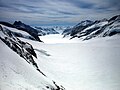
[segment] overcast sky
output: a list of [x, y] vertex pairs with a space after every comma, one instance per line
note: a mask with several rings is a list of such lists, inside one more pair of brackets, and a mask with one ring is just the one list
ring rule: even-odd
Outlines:
[[114, 15], [119, 14], [120, 14], [120, 1], [118, 0], [0, 0], [0, 20], [5, 21], [12, 22], [12, 24], [15, 20], [19, 20], [24, 22], [25, 23], [32, 25], [68, 25], [72, 25], [76, 24], [81, 21], [86, 19], [93, 20], [97, 19], [108, 18]]

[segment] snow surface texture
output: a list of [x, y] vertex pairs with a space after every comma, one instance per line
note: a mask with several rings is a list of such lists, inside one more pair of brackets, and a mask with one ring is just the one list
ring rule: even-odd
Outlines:
[[[26, 41], [33, 45], [35, 49], [38, 56], [38, 64], [40, 67], [50, 78], [55, 79], [56, 82], [58, 82], [66, 88], [66, 90], [119, 90], [120, 88], [120, 77], [119, 79], [120, 73], [120, 69], [119, 71], [120, 65], [120, 36], [118, 35], [116, 35], [112, 37], [105, 37], [96, 39], [92, 39], [87, 41], [81, 41], [74, 43], [65, 43], [63, 38], [63, 42], [62, 44], [58, 43], [53, 43], [53, 41], [47, 43], [40, 43], [32, 41], [28, 41], [26, 38]], [[49, 37], [50, 39], [51, 37], [51, 35], [47, 36], [44, 36], [40, 39], [43, 40], [43, 39], [47, 42]], [[42, 53], [37, 50], [45, 51], [50, 56], [45, 55], [41, 55], [41, 54]], [[60, 38], [60, 36], [53, 35], [52, 38]]]
[[69, 37], [67, 38], [68, 37], [64, 38], [63, 39], [63, 35], [57, 34], [59, 35], [55, 34], [57, 35], [51, 35], [43, 36], [39, 36], [41, 39], [42, 41], [43, 39], [44, 43], [52, 44], [59, 43], [78, 43], [79, 41], [79, 39], [70, 40]]
[[[5, 27], [0, 26], [0, 50], [1, 48], [0, 57], [0, 90], [21, 90], [19, 89], [24, 90], [65, 90], [63, 86], [58, 86], [54, 80], [48, 79], [48, 77], [42, 72], [41, 71], [36, 62], [34, 57], [38, 58], [31, 44], [22, 41], [13, 35], [11, 31], [8, 29], [3, 28]], [[45, 51], [41, 51], [41, 54], [42, 53], [48, 56], [50, 54], [46, 54]], [[31, 68], [30, 68], [27, 66], [26, 61], [28, 62], [30, 66]], [[22, 62], [24, 58], [25, 60], [24, 64], [23, 61], [21, 64], [21, 60]], [[39, 71], [39, 74], [36, 73], [36, 71]], [[36, 69], [32, 70], [30, 69], [33, 68], [35, 68]], [[9, 47], [11, 48], [8, 48]], [[39, 50], [38, 51], [40, 52]], [[14, 51], [16, 52], [13, 52]], [[21, 56], [18, 56], [19, 55]]]
[[[33, 90], [47, 90], [47, 87], [52, 88], [56, 88], [56, 87], [51, 80], [55, 80], [58, 83], [66, 88], [66, 90], [119, 90], [120, 88], [120, 77], [119, 79], [120, 73], [120, 69], [119, 71], [120, 65], [120, 36], [118, 35], [114, 35], [116, 36], [110, 37], [100, 38], [82, 42], [71, 43], [67, 43], [68, 39], [65, 44], [64, 39], [62, 44], [62, 39], [61, 40], [62, 45], [61, 43], [57, 44], [52, 42], [48, 44], [30, 40], [22, 38], [18, 38], [23, 41], [28, 42], [33, 46], [35, 51], [37, 55], [37, 60], [36, 58], [34, 59], [36, 62], [38, 66], [47, 76], [47, 78], [46, 78], [32, 67], [24, 60], [20, 57], [3, 43], [4, 42], [0, 41], [0, 50], [1, 48], [0, 55], [0, 85], [1, 90], [26, 90], [24, 89]], [[51, 38], [51, 35], [47, 36], [43, 36], [44, 40], [46, 39], [49, 40], [46, 38]], [[52, 38], [58, 38], [59, 41], [60, 36], [56, 36], [52, 36]]]
[[55, 90], [56, 86], [53, 84], [52, 80], [49, 79], [44, 77], [43, 75], [38, 72], [32, 67], [23, 60], [24, 59], [20, 57], [14, 52], [9, 48], [0, 40], [0, 50], [1, 48], [0, 55], [0, 90]]

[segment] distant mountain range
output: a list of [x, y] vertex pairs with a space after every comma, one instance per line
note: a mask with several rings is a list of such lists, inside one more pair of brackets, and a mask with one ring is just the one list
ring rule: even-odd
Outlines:
[[24, 23], [20, 21], [16, 21], [12, 24], [11, 24], [7, 22], [2, 22], [1, 20], [0, 24], [6, 29], [7, 29], [11, 30], [14, 35], [18, 37], [21, 37], [42, 42], [39, 37], [40, 36], [42, 36], [52, 34], [62, 34], [64, 38], [65, 37], [69, 37], [71, 39], [76, 38], [76, 37], [81, 39], [79, 40], [87, 40], [97, 37], [101, 37], [112, 36], [120, 33], [120, 15], [116, 15], [109, 19], [105, 19], [93, 21], [89, 20], [82, 21], [76, 25], [72, 27], [57, 26], [47, 27], [48, 26], [44, 27], [37, 27], [39, 26], [33, 27]]
[[52, 27], [48, 28], [47, 27], [45, 28], [39, 27], [35, 27], [35, 28], [38, 32], [39, 37], [40, 36], [52, 34], [59, 34], [59, 32], [58, 32], [53, 28]]
[[114, 16], [108, 20], [106, 19], [99, 20], [93, 21], [88, 20], [82, 21], [80, 23], [73, 27], [68, 29], [65, 29], [62, 34], [65, 36], [63, 37], [65, 37], [69, 36], [70, 38], [71, 39], [76, 37], [81, 39], [83, 40], [87, 40], [97, 37], [101, 37], [112, 36], [118, 34], [120, 34], [120, 15], [115, 15], [117, 16]]

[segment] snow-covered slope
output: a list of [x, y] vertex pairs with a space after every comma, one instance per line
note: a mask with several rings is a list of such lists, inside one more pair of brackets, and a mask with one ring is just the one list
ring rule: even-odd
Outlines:
[[30, 35], [30, 34], [24, 31], [16, 29], [16, 28], [9, 27], [4, 25], [1, 25], [3, 29], [5, 29], [9, 30], [17, 37], [21, 37], [34, 40], [36, 39]]
[[[26, 41], [33, 45], [38, 56], [38, 65], [49, 77], [54, 78], [56, 82], [58, 82], [66, 88], [66, 90], [119, 90], [120, 88], [120, 77], [119, 79], [120, 73], [120, 69], [119, 71], [120, 65], [120, 36], [118, 35], [116, 35], [112, 37], [99, 38], [97, 39], [93, 39], [86, 41], [77, 43], [66, 43], [70, 41], [68, 41], [64, 42], [64, 39], [62, 44], [58, 43], [57, 44], [49, 41], [50, 44], [34, 42], [35, 41], [28, 41], [27, 39], [23, 41]], [[44, 41], [46, 38], [50, 38], [52, 36], [44, 36]], [[54, 38], [57, 37], [56, 35]]]
[[[66, 43], [69, 41], [64, 42], [64, 39], [62, 44], [54, 44], [52, 41], [52, 44], [41, 43], [36, 41], [31, 40], [22, 38], [18, 38], [22, 41], [27, 42], [31, 45], [32, 45], [38, 58], [34, 58], [34, 60], [37, 64], [41, 71], [42, 71], [48, 76], [46, 77], [40, 73], [31, 65], [18, 55], [9, 48], [0, 40], [0, 73], [0, 88], [3, 90], [9, 89], [10, 90], [20, 90], [18, 89], [26, 90], [24, 89], [33, 90], [64, 90], [63, 85], [64, 86], [66, 90], [119, 90], [120, 88], [120, 77], [119, 79], [120, 73], [119, 69], [120, 67], [120, 41], [119, 43], [120, 38], [119, 35], [114, 35], [116, 36], [89, 40], [89, 41], [82, 42], [82, 41], [78, 43]], [[58, 87], [54, 81], [51, 80], [55, 80], [58, 84], [63, 86]], [[47, 38], [51, 37], [50, 35], [48, 36], [50, 37], [46, 36]], [[59, 88], [61, 87], [62, 89]]]
[[[8, 90], [6, 89], [13, 90], [20, 90], [20, 89], [24, 90], [28, 89], [29, 90], [66, 90], [62, 87], [64, 86], [58, 86], [55, 81], [54, 82], [51, 78], [50, 80], [47, 75], [43, 73], [38, 65], [37, 59], [37, 55], [35, 51], [33, 50], [35, 50], [32, 45], [24, 40], [23, 41], [19, 39], [15, 36], [13, 34], [11, 30], [8, 30], [12, 28], [9, 28], [5, 29], [4, 27], [0, 26], [0, 50], [1, 48], [0, 55], [0, 89], [3, 90]], [[38, 51], [40, 50], [35, 49]], [[28, 38], [27, 40], [29, 41]]]
[[53, 89], [57, 87], [53, 84], [52, 80], [50, 80], [38, 72], [32, 67], [27, 63], [26, 62], [26, 61], [14, 52], [8, 47], [0, 40], [0, 90], [55, 90]]

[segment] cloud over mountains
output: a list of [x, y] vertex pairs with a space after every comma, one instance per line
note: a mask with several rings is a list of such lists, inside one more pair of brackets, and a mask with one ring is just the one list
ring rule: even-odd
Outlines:
[[34, 25], [57, 25], [55, 24], [65, 25], [74, 24], [80, 21], [80, 20], [89, 19], [100, 19], [104, 17], [108, 17], [107, 18], [117, 14], [120, 14], [120, 4], [118, 0], [81, 0], [10, 0], [0, 0], [0, 12], [1, 10], [0, 16], [0, 20], [2, 20], [12, 22], [15, 20], [21, 20], [29, 24]]

